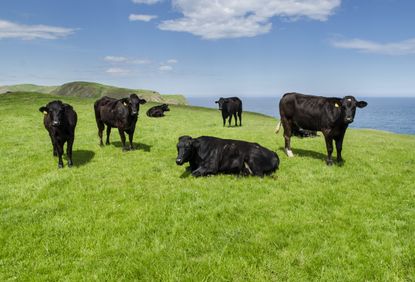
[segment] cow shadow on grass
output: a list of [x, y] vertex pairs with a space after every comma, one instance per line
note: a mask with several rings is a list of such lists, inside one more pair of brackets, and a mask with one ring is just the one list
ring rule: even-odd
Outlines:
[[186, 168], [184, 172], [180, 175], [180, 178], [189, 178], [187, 177], [191, 176], [192, 171], [191, 170], [190, 166]]
[[[300, 149], [296, 149], [292, 148], [292, 149], [294, 156], [305, 157], [311, 158], [319, 160], [326, 162], [327, 156], [328, 155], [319, 152], [308, 150]], [[344, 160], [341, 162], [340, 163], [336, 161], [336, 155], [334, 155], [333, 160], [335, 165], [339, 166], [343, 166], [345, 162], [345, 160]], [[285, 152], [284, 147], [280, 147], [279, 150], [281, 150], [285, 156]]]
[[[133, 146], [135, 150], [141, 150], [146, 152], [150, 152], [151, 150], [152, 145], [145, 144], [143, 143], [139, 143], [133, 142]], [[122, 142], [118, 141], [114, 141], [116, 142], [111, 142], [111, 146], [112, 145], [118, 148], [122, 148]], [[130, 143], [126, 142], [126, 145], [129, 146], [129, 144]]]
[[88, 163], [94, 158], [95, 154], [95, 152], [88, 150], [74, 150], [73, 153], [72, 157], [73, 159], [73, 164], [75, 167], [79, 167], [84, 165]]

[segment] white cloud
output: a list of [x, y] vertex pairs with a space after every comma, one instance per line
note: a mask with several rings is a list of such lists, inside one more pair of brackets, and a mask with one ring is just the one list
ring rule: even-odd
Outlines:
[[55, 39], [64, 38], [74, 33], [76, 29], [60, 27], [43, 25], [25, 25], [12, 22], [4, 20], [0, 20], [0, 39], [9, 38], [14, 38], [26, 40], [43, 39]]
[[172, 71], [173, 69], [173, 67], [169, 65], [161, 65], [159, 68], [160, 71]]
[[167, 64], [177, 64], [178, 62], [178, 60], [174, 59], [169, 59], [167, 62]]
[[125, 57], [115, 56], [108, 56], [104, 57], [104, 60], [108, 62], [115, 63], [122, 63], [127, 61], [129, 60]]
[[289, 18], [294, 20], [303, 17], [321, 21], [327, 20], [329, 16], [333, 14], [335, 9], [340, 6], [342, 0], [218, 0], [214, 1], [210, 0], [172, 0], [173, 6], [177, 11], [183, 14], [183, 17], [176, 19], [163, 21], [159, 25], [160, 30], [165, 30], [183, 32], [188, 32], [206, 39], [234, 38], [241, 37], [251, 37], [269, 32], [272, 26], [270, 21], [272, 17], [278, 17]]
[[106, 61], [113, 64], [150, 64], [151, 62], [150, 60], [144, 59], [135, 59], [129, 58], [122, 56], [105, 56], [104, 59]]
[[121, 68], [110, 68], [106, 70], [106, 73], [110, 75], [117, 76], [123, 76], [128, 75], [132, 72], [130, 70]]
[[150, 5], [155, 4], [162, 1], [163, 0], [132, 0], [133, 3], [140, 4], [146, 4]]
[[129, 16], [129, 20], [132, 21], [143, 21], [148, 22], [154, 19], [158, 17], [156, 15], [152, 15], [136, 14], [130, 14]]
[[398, 42], [384, 43], [380, 43], [366, 40], [358, 39], [332, 40], [331, 43], [334, 47], [346, 49], [353, 49], [361, 52], [370, 53], [389, 55], [402, 55], [415, 54], [415, 38], [410, 39]]

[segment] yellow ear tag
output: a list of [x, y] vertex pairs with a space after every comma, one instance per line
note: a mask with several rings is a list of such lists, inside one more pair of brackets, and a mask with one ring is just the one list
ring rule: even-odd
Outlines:
[[127, 106], [127, 103], [126, 102], [122, 103], [125, 105], [123, 106]]
[[49, 113], [47, 111], [43, 111], [43, 114], [46, 115]]
[[337, 103], [335, 103], [335, 107], [338, 108], [339, 108], [339, 104]]

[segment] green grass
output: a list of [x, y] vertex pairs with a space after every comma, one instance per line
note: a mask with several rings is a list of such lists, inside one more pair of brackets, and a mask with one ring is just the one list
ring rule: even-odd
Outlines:
[[[415, 137], [372, 130], [348, 130], [344, 143], [344, 166], [327, 167], [324, 162], [325, 146], [322, 138], [292, 140], [295, 158], [289, 159], [282, 152], [283, 138], [274, 134], [276, 119], [249, 113], [243, 115], [243, 128], [223, 128], [219, 111], [174, 105], [163, 119], [149, 119], [144, 113], [152, 104], [143, 105], [134, 139], [140, 150], [122, 153], [117, 130], [112, 133], [112, 145], [100, 149], [93, 112], [93, 99], [64, 97], [64, 101], [73, 105], [79, 117], [74, 148], [74, 167], [58, 170], [48, 135], [43, 126], [39, 107], [58, 97], [35, 94], [22, 93], [0, 96], [0, 180], [0, 281], [13, 280], [70, 280], [103, 281], [108, 280], [235, 281], [311, 281], [415, 281]], [[175, 165], [177, 137], [184, 134], [195, 136], [206, 135], [255, 141], [277, 152], [281, 160], [280, 170], [271, 177], [262, 178], [221, 175], [195, 179], [185, 174], [185, 168]]]

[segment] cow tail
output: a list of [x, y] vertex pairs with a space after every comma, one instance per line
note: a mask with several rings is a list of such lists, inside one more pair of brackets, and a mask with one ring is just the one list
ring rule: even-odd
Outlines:
[[275, 134], [278, 134], [281, 127], [281, 121], [279, 121], [275, 129]]

